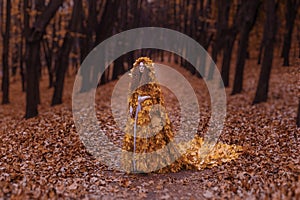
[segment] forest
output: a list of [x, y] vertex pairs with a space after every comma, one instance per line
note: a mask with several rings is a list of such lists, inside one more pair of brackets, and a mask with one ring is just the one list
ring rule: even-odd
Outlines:
[[[300, 0], [1, 0], [0, 5], [0, 80], [1, 87], [0, 126], [0, 199], [78, 198], [83, 199], [235, 199], [300, 199], [300, 5]], [[79, 94], [86, 98], [95, 89], [94, 109], [101, 128], [114, 145], [135, 153], [148, 145], [151, 152], [151, 143], [143, 144], [135, 134], [131, 139], [119, 126], [112, 107], [114, 90], [129, 71], [134, 78], [138, 65], [151, 71], [152, 59], [155, 65], [166, 65], [177, 71], [189, 82], [198, 100], [200, 115], [195, 137], [188, 151], [166, 169], [139, 174], [119, 171], [106, 165], [87, 147], [93, 139], [89, 138], [88, 142], [82, 137], [80, 129], [85, 126], [94, 126], [83, 120], [78, 123], [74, 112], [74, 87], [78, 77], [91, 79], [82, 83]], [[179, 40], [174, 42], [181, 54], [154, 48], [143, 48], [124, 53], [116, 59], [103, 61], [108, 66], [99, 66], [103, 72], [100, 77], [94, 71], [84, 72], [81, 67], [98, 47], [111, 37], [130, 30], [149, 27], [158, 27], [184, 34], [202, 47], [216, 66], [199, 69], [186, 59], [184, 55], [198, 54], [190, 51], [188, 45]], [[190, 152], [204, 145], [202, 139], [211, 126], [213, 101], [208, 86], [218, 72], [222, 80], [220, 84], [226, 95], [226, 115], [222, 129], [214, 148], [206, 159], [200, 160], [196, 168], [185, 163], [203, 158]], [[172, 141], [181, 126], [181, 103], [172, 90], [163, 86], [153, 93], [165, 96], [163, 100], [157, 101], [166, 108], [167, 124], [172, 131], [164, 127], [161, 140]], [[129, 99], [129, 105], [136, 109], [136, 119], [124, 118], [126, 126], [135, 122], [134, 134], [143, 112], [148, 113], [146, 103], [138, 97]], [[108, 56], [127, 44], [117, 43], [104, 50]], [[97, 78], [97, 87], [93, 88], [90, 82]], [[136, 90], [137, 95], [153, 89], [148, 87], [145, 91]], [[129, 106], [120, 104], [120, 111]], [[82, 109], [83, 115], [91, 111]], [[100, 149], [107, 145], [98, 143]], [[175, 167], [181, 161], [186, 164]], [[203, 61], [199, 51], [198, 60]]]

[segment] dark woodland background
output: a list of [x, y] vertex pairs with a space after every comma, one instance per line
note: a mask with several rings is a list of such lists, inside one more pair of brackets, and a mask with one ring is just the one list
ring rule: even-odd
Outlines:
[[[232, 63], [232, 54], [237, 55], [233, 63], [235, 72], [232, 95], [243, 92], [243, 76], [245, 61], [251, 57], [256, 57], [258, 65], [261, 65], [261, 71], [253, 104], [267, 101], [270, 75], [273, 64], [273, 58], [278, 55], [282, 57], [282, 66], [290, 67], [290, 57], [300, 57], [300, 39], [299, 0], [172, 0], [139, 0], [133, 1], [125, 0], [4, 0], [0, 2], [1, 20], [1, 46], [2, 57], [1, 66], [2, 104], [9, 104], [10, 81], [16, 76], [20, 76], [20, 86], [26, 94], [26, 119], [38, 115], [38, 106], [40, 99], [39, 83], [42, 76], [48, 76], [50, 88], [54, 87], [52, 105], [62, 104], [64, 78], [69, 70], [76, 72], [83, 60], [92, 49], [107, 38], [115, 34], [132, 28], [153, 26], [168, 28], [187, 34], [201, 44], [208, 51], [215, 62], [221, 61], [219, 65], [225, 86], [229, 87], [229, 74]], [[129, 53], [118, 58], [101, 79], [101, 85], [117, 78], [132, 66], [134, 59], [141, 55], [151, 56], [155, 60], [169, 62], [171, 59], [197, 76], [195, 69], [185, 60], [167, 52], [149, 49]], [[211, 78], [213, 74], [212, 69], [206, 76], [207, 80]], [[300, 120], [298, 115], [298, 126]]]

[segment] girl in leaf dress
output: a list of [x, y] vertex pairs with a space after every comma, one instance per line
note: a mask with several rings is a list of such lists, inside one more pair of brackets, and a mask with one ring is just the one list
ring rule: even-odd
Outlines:
[[125, 170], [129, 172], [139, 172], [143, 173], [156, 171], [157, 172], [176, 172], [182, 169], [202, 169], [206, 167], [212, 167], [225, 161], [229, 161], [238, 157], [241, 147], [233, 145], [229, 145], [218, 143], [210, 154], [204, 158], [201, 157], [199, 150], [203, 142], [202, 138], [196, 136], [190, 144], [187, 151], [182, 152], [185, 144], [173, 144], [174, 134], [170, 120], [165, 110], [164, 98], [159, 84], [156, 79], [153, 61], [145, 56], [137, 59], [131, 71], [131, 82], [129, 87], [128, 104], [128, 113], [125, 136], [123, 142], [123, 147], [124, 153], [122, 161], [122, 165]]

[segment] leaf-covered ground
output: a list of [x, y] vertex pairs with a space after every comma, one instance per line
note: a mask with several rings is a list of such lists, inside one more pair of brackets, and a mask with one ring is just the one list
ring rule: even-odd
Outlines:
[[[72, 116], [71, 100], [72, 88], [74, 79], [69, 76], [66, 81], [64, 104], [56, 107], [50, 107], [51, 96], [53, 91], [47, 88], [47, 76], [43, 76], [41, 87], [41, 97], [42, 103], [39, 108], [40, 116], [29, 120], [24, 120], [25, 94], [21, 92], [20, 82], [12, 79], [11, 88], [11, 105], [0, 106], [0, 198], [25, 199], [71, 198], [94, 199], [222, 199], [300, 199], [300, 128], [296, 129], [295, 121], [300, 88], [300, 60], [294, 60], [292, 67], [281, 67], [279, 60], [275, 60], [275, 66], [272, 71], [269, 98], [268, 102], [253, 106], [251, 105], [255, 92], [260, 69], [255, 60], [250, 59], [247, 63], [245, 74], [244, 91], [241, 95], [230, 96], [231, 89], [226, 89], [228, 102], [226, 123], [220, 141], [229, 144], [236, 144], [244, 147], [244, 153], [236, 160], [214, 168], [201, 171], [183, 171], [176, 173], [137, 175], [127, 174], [112, 170], [95, 159], [87, 151], [77, 135]], [[107, 133], [117, 145], [121, 145], [122, 139], [122, 134], [116, 127], [109, 108], [110, 104], [110, 97], [116, 81], [99, 88], [96, 102], [98, 119], [106, 123]], [[210, 115], [210, 105], [209, 98], [205, 84], [202, 80], [192, 76], [181, 68], [175, 68], [186, 76], [194, 88], [200, 101], [201, 123], [198, 134], [203, 134]], [[178, 103], [170, 91], [165, 90], [167, 110], [175, 130], [178, 125]]]

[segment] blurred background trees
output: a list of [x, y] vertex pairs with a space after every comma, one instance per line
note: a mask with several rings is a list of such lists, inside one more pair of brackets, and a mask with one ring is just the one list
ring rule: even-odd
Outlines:
[[[49, 80], [49, 88], [54, 88], [52, 100], [52, 106], [62, 103], [65, 74], [75, 74], [79, 68], [80, 64], [92, 49], [107, 38], [117, 33], [134, 28], [152, 26], [168, 28], [187, 34], [201, 44], [211, 55], [214, 61], [218, 63], [225, 86], [230, 87], [230, 71], [235, 70], [232, 95], [243, 92], [243, 78], [245, 61], [251, 57], [257, 57], [259, 65], [261, 62], [261, 72], [255, 97], [253, 103], [267, 102], [269, 78], [273, 63], [274, 53], [281, 52], [283, 66], [290, 66], [290, 56], [300, 56], [300, 50], [295, 54], [291, 55], [291, 49], [300, 48], [300, 31], [299, 14], [300, 0], [170, 0], [66, 0], [4, 0], [0, 2], [1, 54], [1, 69], [0, 73], [3, 96], [2, 103], [5, 104], [9, 103], [9, 87], [10, 79], [20, 74], [20, 86], [26, 94], [26, 119], [38, 115], [39, 93], [39, 81], [44, 74]], [[116, 60], [105, 72], [99, 84], [103, 84], [116, 79], [131, 67], [135, 58], [141, 55], [150, 56], [156, 61], [167, 62], [172, 60], [200, 78], [212, 79], [213, 69], [206, 72], [205, 77], [201, 77], [187, 61], [171, 53], [153, 49], [145, 49], [127, 53]], [[88, 83], [82, 87], [82, 91], [87, 91], [89, 87]], [[184, 44], [179, 44], [184, 50]], [[234, 60], [233, 55], [238, 55]]]

